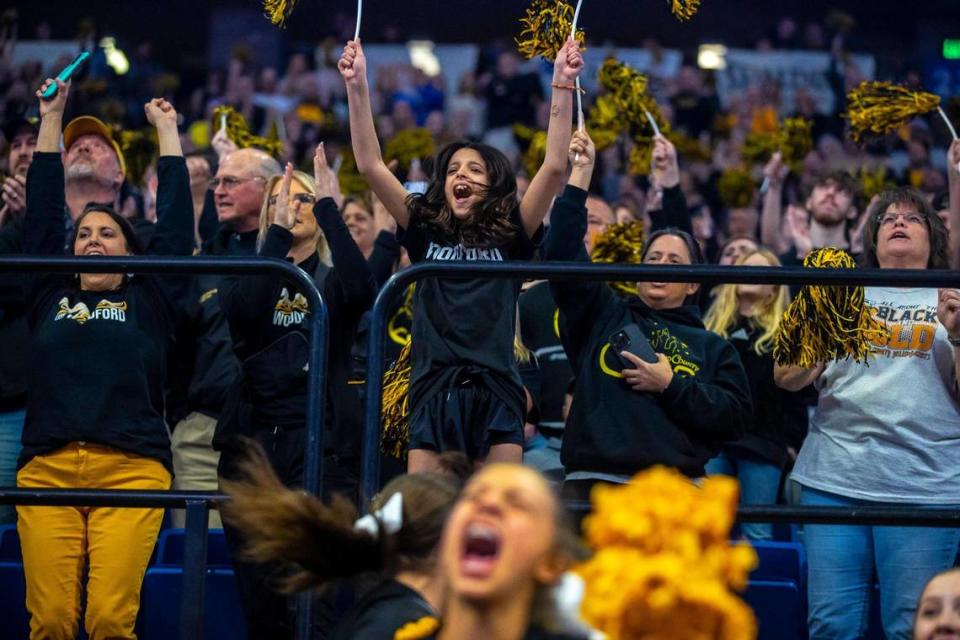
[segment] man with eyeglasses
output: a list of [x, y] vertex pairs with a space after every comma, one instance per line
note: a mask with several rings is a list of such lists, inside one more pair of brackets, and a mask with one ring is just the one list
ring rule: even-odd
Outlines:
[[[175, 476], [173, 489], [214, 491], [218, 489], [217, 471], [219, 452], [214, 449], [213, 442], [217, 421], [223, 409], [228, 391], [238, 380], [239, 364], [233, 352], [229, 331], [219, 307], [218, 296], [219, 274], [195, 277], [193, 288], [185, 303], [185, 317], [178, 331], [169, 368], [167, 398], [168, 422], [172, 430], [171, 438]], [[247, 148], [233, 151], [222, 158], [217, 172], [210, 182], [219, 224], [218, 233], [201, 247], [201, 255], [231, 257], [255, 255], [260, 213], [266, 196], [265, 185], [270, 177], [281, 172], [280, 164], [263, 150]], [[175, 526], [183, 526], [184, 512], [176, 511], [173, 517]], [[210, 526], [221, 527], [219, 515], [213, 512], [210, 518]]]

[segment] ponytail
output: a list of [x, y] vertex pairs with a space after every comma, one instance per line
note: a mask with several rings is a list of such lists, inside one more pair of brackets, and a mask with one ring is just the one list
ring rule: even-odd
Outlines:
[[278, 478], [261, 447], [254, 444], [248, 447], [247, 458], [240, 464], [241, 480], [222, 482], [223, 490], [232, 498], [220, 508], [224, 520], [242, 533], [245, 543], [240, 557], [253, 562], [280, 565], [285, 576], [279, 587], [285, 594], [302, 591], [367, 572], [394, 572], [402, 570], [426, 570], [442, 533], [443, 524], [460, 488], [445, 477], [432, 474], [401, 476], [391, 481], [373, 501], [371, 511], [381, 508], [393, 494], [403, 494], [403, 525], [394, 533], [387, 533], [381, 525], [378, 536], [353, 527], [358, 515], [356, 507], [343, 496], [334, 496], [329, 506], [313, 495], [286, 487]]

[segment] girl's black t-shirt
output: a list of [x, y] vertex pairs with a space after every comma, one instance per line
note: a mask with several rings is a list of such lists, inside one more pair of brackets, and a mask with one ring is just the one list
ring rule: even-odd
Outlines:
[[393, 579], [387, 579], [365, 594], [337, 623], [331, 631], [328, 640], [353, 640], [362, 638], [366, 640], [393, 640], [397, 630], [424, 617], [437, 615], [420, 593]]
[[[412, 330], [412, 374], [410, 392], [411, 415], [415, 414], [428, 398], [455, 382], [460, 374], [477, 376], [521, 419], [525, 414], [525, 398], [513, 348], [516, 325], [516, 305], [520, 290], [520, 281], [510, 279], [465, 279], [425, 278], [418, 283], [415, 294]], [[398, 229], [398, 236], [413, 263], [428, 261], [445, 262], [498, 262], [533, 259], [542, 235], [542, 228], [531, 240], [524, 231], [518, 205], [508, 214], [515, 231], [509, 240], [499, 246], [483, 247], [466, 247], [461, 243], [450, 243], [436, 237], [425, 225], [413, 220], [408, 229]]]

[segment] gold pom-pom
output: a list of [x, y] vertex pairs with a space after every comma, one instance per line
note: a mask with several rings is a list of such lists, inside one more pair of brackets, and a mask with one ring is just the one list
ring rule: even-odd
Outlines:
[[[607, 229], [596, 237], [590, 255], [591, 261], [598, 263], [619, 264], [640, 264], [642, 260], [642, 253], [645, 240], [645, 229], [642, 221], [638, 220], [627, 223], [609, 225]], [[626, 296], [636, 296], [636, 284], [628, 281], [617, 281], [608, 283], [615, 291]]]
[[522, 165], [525, 173], [528, 178], [533, 178], [536, 174], [545, 160], [547, 143], [547, 133], [544, 131], [538, 131], [524, 125], [516, 124], [513, 129], [515, 136], [527, 145], [522, 158]]
[[138, 188], [143, 186], [145, 173], [149, 166], [155, 161], [158, 149], [158, 143], [156, 131], [153, 127], [143, 130], [122, 130], [113, 134], [121, 149], [126, 167], [125, 179]]
[[297, 0], [264, 0], [263, 5], [266, 17], [275, 25], [284, 26], [286, 21], [292, 13], [295, 7]]
[[404, 460], [407, 456], [410, 435], [409, 414], [409, 388], [412, 372], [412, 367], [410, 355], [411, 342], [408, 342], [402, 349], [398, 357], [391, 367], [385, 372], [383, 378], [381, 450], [389, 455]]
[[697, 139], [691, 137], [680, 131], [673, 131], [666, 136], [674, 145], [677, 151], [678, 156], [690, 162], [710, 162], [712, 158], [712, 154], [710, 148]]
[[653, 639], [664, 640], [703, 638], [730, 640], [751, 640], [756, 637], [756, 620], [751, 610], [733, 591], [745, 589], [750, 571], [757, 565], [756, 552], [746, 543], [730, 544], [729, 533], [735, 519], [738, 497], [738, 482], [726, 476], [708, 477], [699, 487], [674, 470], [658, 466], [635, 476], [627, 486], [595, 486], [591, 495], [593, 510], [583, 523], [587, 542], [596, 551], [593, 557], [575, 570], [585, 581], [585, 596], [580, 609], [584, 621], [613, 640]]
[[627, 174], [633, 176], [647, 175], [651, 172], [653, 141], [652, 137], [640, 137], [634, 139], [628, 156], [627, 167]]
[[[515, 41], [519, 53], [527, 59], [540, 56], [551, 62], [555, 60], [558, 53], [571, 34], [575, 9], [564, 0], [534, 0], [521, 21], [522, 31]], [[585, 38], [584, 32], [578, 29], [574, 39], [582, 46]]]
[[435, 152], [436, 148], [433, 136], [426, 128], [412, 128], [399, 131], [384, 145], [383, 160], [388, 163], [394, 160], [398, 162], [400, 171], [405, 172], [409, 170], [414, 160], [421, 160], [431, 157]]
[[616, 97], [612, 94], [605, 94], [598, 97], [589, 110], [586, 126], [589, 134], [594, 143], [597, 150], [601, 151], [608, 147], [615, 142], [625, 128], [626, 124], [617, 106]]
[[844, 115], [849, 121], [851, 137], [855, 142], [861, 142], [867, 134], [885, 135], [902, 127], [912, 118], [931, 112], [939, 107], [940, 99], [937, 95], [925, 92], [913, 91], [905, 87], [886, 82], [876, 82], [864, 81], [850, 92], [847, 97], [847, 111]]
[[394, 640], [422, 640], [431, 636], [440, 628], [440, 624], [436, 617], [430, 616], [425, 616], [415, 621], [407, 623], [395, 632], [394, 636]]
[[[871, 355], [871, 341], [879, 341], [888, 335], [887, 329], [875, 316], [875, 310], [866, 305], [864, 288], [855, 286], [818, 286], [804, 286], [784, 313], [774, 346], [774, 357], [778, 364], [811, 367], [819, 363], [851, 358], [857, 362], [865, 362]], [[807, 268], [833, 268], [854, 269], [856, 265], [852, 257], [841, 249], [823, 248], [812, 252], [805, 257], [803, 266]]]
[[213, 131], [220, 131], [222, 119], [226, 117], [226, 136], [240, 148], [255, 148], [263, 150], [276, 158], [281, 156], [283, 152], [283, 143], [277, 138], [269, 138], [256, 135], [252, 133], [244, 117], [232, 107], [225, 105], [221, 105], [214, 110], [212, 122]]
[[797, 118], [788, 118], [784, 120], [778, 130], [777, 137], [777, 145], [785, 163], [794, 173], [802, 173], [803, 163], [813, 147], [812, 130], [812, 122], [803, 118]]
[[367, 193], [370, 189], [369, 185], [366, 180], [359, 172], [353, 152], [351, 147], [347, 146], [340, 152], [342, 160], [337, 176], [341, 192], [345, 197], [356, 196]]
[[732, 168], [724, 171], [721, 175], [717, 184], [718, 194], [722, 202], [729, 208], [741, 208], [753, 205], [757, 185], [749, 171], [742, 168]]
[[671, 0], [671, 11], [679, 20], [684, 21], [691, 19], [698, 11], [701, 0]]
[[765, 164], [777, 150], [777, 141], [775, 133], [769, 132], [756, 132], [752, 131], [745, 136], [742, 152], [742, 156], [744, 161], [750, 164]]
[[860, 191], [867, 202], [877, 195], [896, 186], [894, 182], [889, 179], [887, 167], [883, 165], [879, 165], [873, 170], [866, 166], [861, 166], [856, 176], [858, 182], [860, 186]]

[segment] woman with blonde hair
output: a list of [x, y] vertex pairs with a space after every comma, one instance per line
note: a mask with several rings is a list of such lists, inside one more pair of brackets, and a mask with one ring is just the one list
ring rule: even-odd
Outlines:
[[[290, 260], [312, 277], [327, 306], [329, 337], [328, 365], [325, 379], [327, 404], [324, 446], [325, 489], [351, 495], [356, 493], [362, 414], [359, 395], [349, 383], [352, 368], [351, 347], [361, 315], [371, 306], [377, 289], [367, 263], [345, 225], [334, 198], [338, 195], [335, 174], [328, 168], [322, 146], [318, 146], [314, 160], [316, 181], [295, 173], [289, 163], [283, 176], [270, 180], [260, 223], [259, 256]], [[260, 444], [281, 481], [290, 488], [301, 485], [306, 444], [307, 365], [309, 360], [310, 307], [291, 279], [269, 275], [226, 277], [221, 286], [221, 307], [229, 325], [234, 351], [241, 362], [241, 378], [222, 415], [220, 428], [232, 438], [244, 435]], [[234, 563], [242, 602], [247, 618], [249, 639], [293, 637], [286, 599], [275, 592], [271, 583], [273, 568], [246, 562]], [[224, 448], [218, 469], [221, 480], [235, 479], [244, 454], [239, 447]], [[225, 531], [229, 547], [234, 553], [244, 545], [242, 532], [227, 524]], [[328, 252], [332, 267], [320, 260]]]
[[[707, 474], [736, 476], [741, 483], [741, 504], [776, 504], [782, 471], [788, 460], [788, 447], [785, 429], [783, 391], [776, 386], [773, 376], [773, 346], [782, 315], [789, 302], [789, 288], [781, 285], [726, 284], [713, 291], [714, 300], [703, 321], [707, 329], [727, 339], [737, 350], [750, 382], [754, 411], [747, 417], [745, 434], [736, 440], [726, 443], [718, 456], [706, 465]], [[743, 254], [734, 263], [739, 266], [780, 267], [781, 263], [773, 253], [761, 247]], [[772, 525], [764, 523], [743, 523], [742, 532], [748, 539], [767, 540], [772, 538]]]

